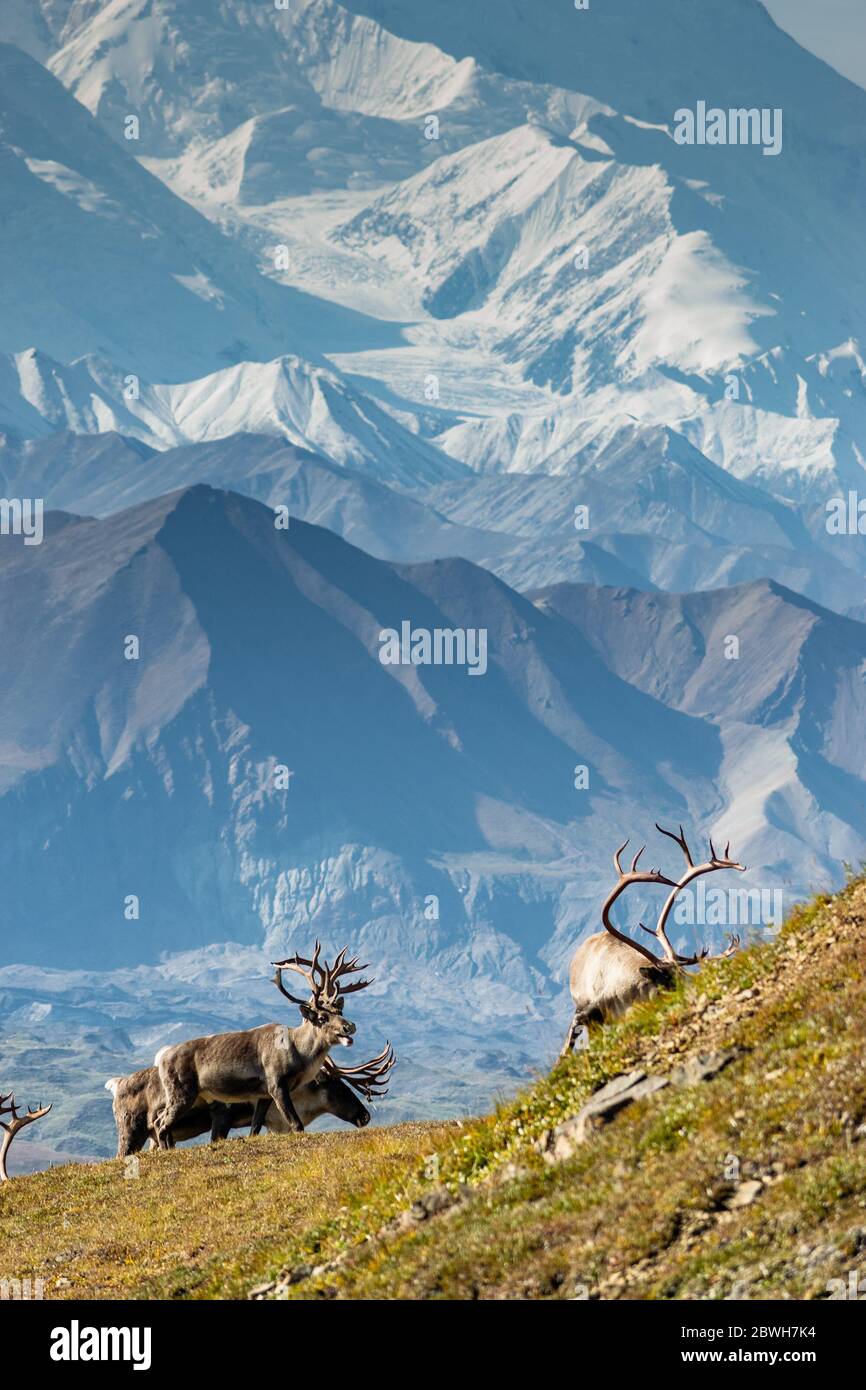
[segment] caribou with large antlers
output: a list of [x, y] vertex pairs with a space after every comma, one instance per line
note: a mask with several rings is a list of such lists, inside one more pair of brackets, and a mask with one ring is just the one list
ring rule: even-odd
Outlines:
[[[329, 1056], [316, 1078], [292, 1092], [292, 1101], [304, 1129], [322, 1114], [329, 1114], [358, 1128], [366, 1126], [372, 1117], [355, 1091], [369, 1099], [386, 1095], [388, 1075], [396, 1060], [389, 1043], [378, 1056], [357, 1067], [341, 1068]], [[111, 1093], [118, 1136], [118, 1158], [139, 1152], [149, 1141], [156, 1145], [156, 1118], [164, 1100], [158, 1069], [153, 1066], [124, 1077], [113, 1077], [105, 1084]], [[176, 1143], [196, 1138], [210, 1131], [212, 1141], [225, 1138], [232, 1129], [245, 1128], [251, 1124], [255, 1107], [250, 1103], [212, 1104], [200, 1100], [172, 1127], [171, 1140]], [[286, 1133], [286, 1127], [275, 1105], [270, 1102], [265, 1115], [265, 1127], [272, 1133]]]
[[[162, 1049], [155, 1060], [163, 1093], [162, 1105], [154, 1121], [159, 1147], [172, 1147], [173, 1126], [198, 1102], [252, 1103], [256, 1106], [252, 1132], [258, 1132], [269, 1104], [273, 1103], [289, 1132], [299, 1132], [304, 1128], [292, 1101], [292, 1092], [317, 1077], [332, 1047], [339, 1045], [352, 1046], [355, 1025], [343, 1017], [343, 995], [372, 984], [364, 979], [346, 984], [342, 978], [364, 969], [342, 949], [332, 967], [320, 960], [321, 948], [317, 940], [312, 958], [295, 957], [276, 963], [281, 991], [299, 1007], [304, 1022], [297, 1028], [272, 1023], [251, 1030], [207, 1036]], [[310, 999], [294, 996], [282, 985], [281, 970], [294, 970], [310, 982]]]
[[7, 1115], [11, 1116], [10, 1121], [0, 1119], [0, 1127], [5, 1131], [0, 1146], [0, 1181], [10, 1180], [6, 1164], [8, 1152], [15, 1137], [23, 1128], [48, 1114], [52, 1105], [29, 1107], [26, 1112], [19, 1114], [19, 1108], [15, 1102], [14, 1093], [4, 1095], [0, 1094], [0, 1116]]
[[[574, 1014], [560, 1057], [570, 1052], [582, 1027], [594, 1022], [604, 1022], [621, 1016], [631, 1004], [674, 980], [686, 967], [730, 956], [739, 946], [739, 937], [732, 936], [726, 949], [717, 955], [711, 955], [707, 946], [694, 955], [681, 955], [674, 950], [666, 934], [668, 918], [679, 894], [688, 884], [701, 875], [725, 869], [744, 872], [744, 866], [729, 857], [730, 845], [726, 845], [723, 856], [717, 855], [711, 839], [709, 843], [710, 858], [695, 865], [681, 826], [678, 835], [656, 824], [656, 829], [676, 843], [685, 855], [686, 869], [678, 880], [669, 879], [657, 869], [641, 870], [638, 866], [645, 847], [641, 848], [634, 857], [629, 870], [623, 869], [620, 859], [628, 840], [614, 854], [614, 864], [619, 878], [602, 906], [603, 932], [594, 934], [578, 946], [570, 966], [570, 990], [574, 1005]], [[628, 887], [637, 883], [660, 884], [670, 888], [654, 930], [638, 925], [658, 942], [660, 955], [616, 929], [609, 915], [615, 902]]]

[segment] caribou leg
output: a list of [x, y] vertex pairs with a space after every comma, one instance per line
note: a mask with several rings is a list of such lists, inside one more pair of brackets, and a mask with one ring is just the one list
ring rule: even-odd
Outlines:
[[215, 1102], [210, 1105], [211, 1129], [210, 1142], [225, 1140], [228, 1136], [231, 1126], [231, 1116], [229, 1106], [221, 1102]]
[[[287, 1125], [290, 1131], [298, 1133], [303, 1132], [303, 1125], [292, 1102], [290, 1088], [284, 1077], [274, 1077], [271, 1082], [269, 1094]], [[259, 1101], [256, 1107], [258, 1109]]]
[[175, 1148], [175, 1142], [171, 1127], [193, 1106], [198, 1096], [198, 1085], [196, 1076], [188, 1066], [184, 1068], [183, 1059], [178, 1066], [168, 1059], [158, 1065], [163, 1094], [163, 1102], [154, 1119], [154, 1128], [158, 1146], [162, 1149]]
[[265, 1122], [266, 1115], [271, 1103], [271, 1096], [261, 1098], [256, 1101], [250, 1126], [250, 1136], [254, 1136], [259, 1134]]
[[578, 1035], [587, 1022], [587, 1017], [584, 1011], [575, 1009], [573, 1017], [565, 1041], [558, 1058], [559, 1061], [571, 1053], [577, 1040]]

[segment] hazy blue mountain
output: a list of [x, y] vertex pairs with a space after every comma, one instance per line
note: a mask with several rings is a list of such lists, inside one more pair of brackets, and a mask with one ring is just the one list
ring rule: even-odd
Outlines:
[[[524, 853], [545, 823], [582, 822], [615, 789], [681, 806], [683, 778], [711, 775], [716, 738], [694, 721], [670, 713], [610, 674], [588, 645], [481, 569], [459, 559], [403, 568], [374, 560], [326, 531], [293, 521], [287, 534], [275, 529], [273, 513], [252, 501], [198, 486], [101, 521], [72, 521], [50, 532], [43, 545], [4, 547], [2, 565], [4, 645], [20, 655], [6, 685], [3, 790], [9, 825], [7, 873], [25, 884], [19, 836], [38, 824], [44, 871], [16, 904], [6, 936], [7, 957], [68, 966], [131, 962], [164, 949], [183, 949], [230, 937], [251, 942], [280, 925], [258, 882], [243, 890], [243, 861], [310, 853], [338, 858], [347, 844], [373, 847], [416, 865], [451, 854]], [[386, 667], [378, 660], [379, 632], [407, 620], [422, 628], [487, 628], [491, 668], [475, 679], [462, 667]], [[145, 874], [141, 897], [149, 901], [147, 932], [121, 930], [116, 909]], [[598, 767], [598, 790], [575, 798], [571, 771], [578, 756]], [[268, 791], [269, 767], [283, 762], [291, 770], [291, 792]], [[651, 717], [656, 724], [655, 747], [647, 749], [636, 730]], [[676, 750], [681, 765], [671, 785], [658, 769]], [[69, 904], [69, 875], [75, 864], [89, 866]], [[124, 640], [139, 635], [141, 659], [124, 660]], [[52, 804], [62, 811], [55, 826], [44, 819]]]
[[[477, 474], [467, 470], [442, 482], [421, 484], [417, 477], [428, 466], [433, 475], [452, 472], [448, 459], [423, 450], [423, 441], [412, 441], [412, 452], [392, 451], [388, 483], [379, 474], [375, 448], [357, 427], [349, 453], [360, 465], [351, 468], [270, 434], [241, 434], [157, 451], [139, 439], [112, 432], [89, 436], [59, 430], [27, 441], [10, 436], [0, 446], [0, 480], [8, 496], [39, 494], [48, 507], [101, 516], [178, 487], [205, 481], [290, 510], [292, 516], [326, 527], [379, 558], [404, 561], [462, 556], [482, 565], [520, 591], [567, 581], [674, 591], [702, 590], [770, 577], [842, 613], [866, 598], [866, 538], [828, 534], [826, 509], [796, 505], [728, 475], [673, 432], [632, 427], [601, 441], [581, 465], [561, 474]], [[579, 508], [586, 508], [585, 522], [577, 529]]]

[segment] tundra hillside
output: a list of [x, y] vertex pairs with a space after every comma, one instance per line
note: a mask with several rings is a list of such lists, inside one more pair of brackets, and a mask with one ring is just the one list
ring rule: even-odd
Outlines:
[[[141, 1155], [139, 1177], [125, 1181], [122, 1162], [63, 1167], [17, 1179], [0, 1191], [0, 1273], [45, 1280], [45, 1297], [476, 1298], [828, 1298], [866, 1279], [866, 1018], [862, 999], [866, 958], [866, 879], [794, 913], [773, 945], [752, 946], [670, 993], [637, 1005], [520, 1097], [480, 1121], [227, 1141], [224, 1145]], [[582, 1137], [569, 1122], [602, 1087], [629, 1073], [634, 1103], [585, 1123]], [[670, 1081], [650, 1095], [640, 1076]]]

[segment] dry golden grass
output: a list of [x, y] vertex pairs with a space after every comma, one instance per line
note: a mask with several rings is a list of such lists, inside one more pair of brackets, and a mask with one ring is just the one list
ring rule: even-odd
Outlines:
[[46, 1298], [196, 1298], [241, 1296], [274, 1266], [314, 1253], [316, 1227], [332, 1220], [349, 1197], [419, 1159], [447, 1135], [448, 1126], [407, 1124], [359, 1131], [311, 1133], [296, 1137], [266, 1136], [141, 1155], [137, 1178], [126, 1178], [122, 1160], [60, 1167], [14, 1180], [0, 1187], [0, 1276], [44, 1278]]

